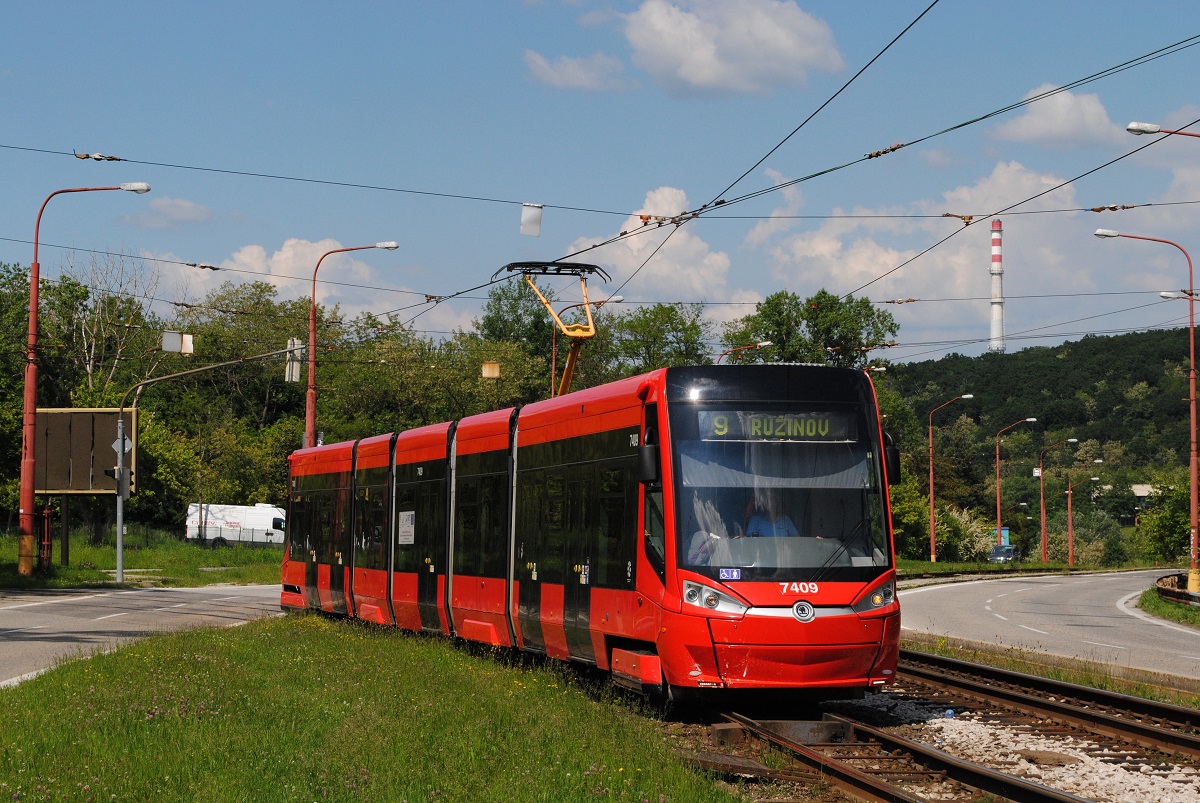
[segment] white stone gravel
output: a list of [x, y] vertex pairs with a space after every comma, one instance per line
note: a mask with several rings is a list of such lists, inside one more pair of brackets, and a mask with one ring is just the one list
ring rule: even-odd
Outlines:
[[[1095, 755], [1103, 749], [1091, 741], [1069, 737], [1045, 736], [1024, 732], [999, 723], [947, 715], [947, 710], [900, 699], [882, 693], [840, 706], [882, 709], [924, 734], [914, 733], [909, 736], [965, 760], [994, 767], [1034, 782], [1092, 800], [1118, 803], [1196, 803], [1200, 798], [1200, 772], [1190, 767], [1169, 766], [1159, 767], [1113, 764], [1101, 760]], [[1076, 759], [1074, 763], [1033, 763], [1021, 754], [1029, 751], [1042, 751]]]

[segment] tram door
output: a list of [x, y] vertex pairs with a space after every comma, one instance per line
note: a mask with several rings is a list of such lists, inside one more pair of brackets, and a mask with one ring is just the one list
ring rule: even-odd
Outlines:
[[520, 489], [516, 514], [516, 554], [514, 574], [517, 586], [518, 608], [517, 613], [524, 649], [546, 652], [548, 640], [561, 650], [562, 591], [565, 578], [564, 553], [567, 528], [569, 524], [565, 471], [559, 466], [522, 470], [517, 481]]
[[566, 539], [564, 605], [564, 629], [571, 657], [589, 661], [596, 660], [589, 630], [590, 624], [591, 592], [597, 564], [597, 528], [602, 519], [593, 464], [570, 466], [566, 471], [566, 495], [569, 519]]
[[417, 468], [426, 478], [414, 488], [417, 519], [422, 523], [423, 531], [419, 540], [419, 553], [421, 557], [417, 581], [418, 604], [422, 626], [426, 630], [441, 630], [439, 607], [442, 601], [438, 590], [444, 590], [444, 581], [447, 565], [447, 503], [445, 468], [444, 461]]

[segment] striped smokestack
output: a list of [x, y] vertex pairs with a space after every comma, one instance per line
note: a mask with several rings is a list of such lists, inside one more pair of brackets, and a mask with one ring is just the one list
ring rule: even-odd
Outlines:
[[992, 221], [991, 252], [991, 264], [990, 268], [991, 282], [991, 326], [989, 351], [1000, 353], [1005, 352], [1004, 331], [1004, 316], [1003, 309], [1004, 303], [1003, 288], [1002, 223], [998, 219]]

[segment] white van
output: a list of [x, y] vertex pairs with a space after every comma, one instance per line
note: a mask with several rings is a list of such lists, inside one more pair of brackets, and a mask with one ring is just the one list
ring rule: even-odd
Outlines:
[[185, 524], [185, 536], [188, 541], [208, 544], [217, 547], [238, 543], [258, 546], [283, 544], [286, 513], [282, 508], [266, 503], [259, 503], [252, 506], [190, 503], [188, 508]]

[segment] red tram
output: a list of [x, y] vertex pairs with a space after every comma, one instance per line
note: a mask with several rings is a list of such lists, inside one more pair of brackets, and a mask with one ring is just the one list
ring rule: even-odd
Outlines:
[[398, 433], [300, 450], [291, 456], [288, 544], [282, 565], [282, 608], [307, 608], [595, 665], [620, 684], [656, 695], [707, 689], [801, 689], [850, 695], [894, 680], [900, 629], [887, 484], [898, 477], [898, 455], [882, 431], [873, 386], [865, 373], [803, 364], [669, 368], [531, 404]]

